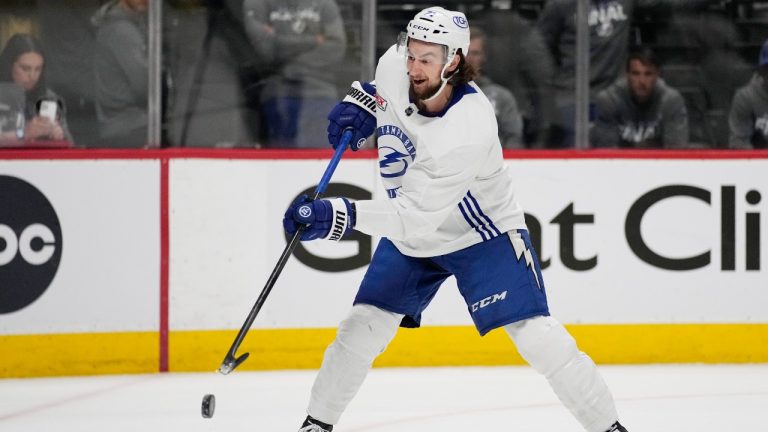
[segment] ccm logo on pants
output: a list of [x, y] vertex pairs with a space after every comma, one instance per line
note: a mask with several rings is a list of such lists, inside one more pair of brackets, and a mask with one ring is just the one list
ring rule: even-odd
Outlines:
[[472, 312], [476, 312], [480, 309], [490, 305], [496, 302], [505, 300], [508, 291], [504, 291], [493, 295], [482, 299], [482, 300], [471, 305]]

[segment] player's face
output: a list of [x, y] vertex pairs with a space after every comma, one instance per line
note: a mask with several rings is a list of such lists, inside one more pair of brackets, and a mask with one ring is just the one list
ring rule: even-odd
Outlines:
[[647, 101], [651, 95], [658, 79], [658, 69], [652, 65], [646, 65], [638, 60], [631, 60], [627, 72], [627, 77], [631, 93], [636, 100], [641, 103]]
[[445, 64], [445, 48], [441, 45], [413, 40], [408, 43], [407, 62], [407, 68], [410, 81], [410, 87], [413, 93], [420, 99], [427, 99], [432, 96], [439, 90], [441, 83], [440, 75]]
[[12, 76], [13, 82], [23, 87], [25, 91], [29, 91], [35, 88], [40, 78], [44, 64], [44, 59], [39, 53], [29, 52], [18, 57], [12, 68]]

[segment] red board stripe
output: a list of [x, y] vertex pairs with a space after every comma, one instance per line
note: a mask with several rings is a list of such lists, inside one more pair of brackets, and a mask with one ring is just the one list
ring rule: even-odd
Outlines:
[[159, 337], [159, 372], [168, 372], [169, 368], [169, 165], [169, 161], [166, 157], [160, 160], [160, 314]]

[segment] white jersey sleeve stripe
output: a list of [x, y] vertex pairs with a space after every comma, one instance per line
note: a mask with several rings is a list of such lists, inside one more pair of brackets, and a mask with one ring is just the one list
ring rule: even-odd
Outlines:
[[478, 212], [482, 218], [484, 218], [487, 223], [497, 236], [502, 234], [497, 228], [493, 222], [483, 211], [481, 207], [478, 202], [472, 194], [471, 191], [467, 191], [467, 195], [474, 204]]
[[482, 241], [487, 241], [488, 239], [486, 235], [471, 219], [468, 215], [466, 210], [464, 206], [465, 202], [460, 202], [458, 206], [464, 218], [467, 222], [481, 237]]
[[477, 231], [482, 230], [487, 236], [481, 234], [483, 241], [492, 239], [501, 234], [493, 226], [493, 230], [482, 220], [478, 214], [483, 214], [476, 205], [478, 203], [470, 201], [466, 195], [462, 201], [466, 210], [469, 214], [469, 217], [472, 221], [472, 226], [476, 228]]
[[484, 241], [494, 237], [493, 233], [487, 228], [483, 222], [477, 215], [472, 205], [466, 196], [462, 201], [472, 220], [474, 226], [483, 231], [488, 237], [487, 239], [485, 235], [483, 237]]

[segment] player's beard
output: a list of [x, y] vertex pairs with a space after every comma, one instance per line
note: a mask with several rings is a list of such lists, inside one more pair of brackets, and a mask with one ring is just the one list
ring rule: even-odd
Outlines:
[[418, 100], [424, 100], [428, 99], [436, 94], [439, 90], [442, 83], [441, 81], [433, 86], [424, 87], [422, 91], [417, 91], [412, 80], [410, 82], [410, 90], [411, 94], [415, 95]]

